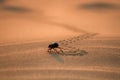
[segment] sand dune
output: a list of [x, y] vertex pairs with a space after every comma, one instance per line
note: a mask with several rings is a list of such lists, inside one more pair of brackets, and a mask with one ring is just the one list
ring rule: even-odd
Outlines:
[[[38, 80], [36, 79], [49, 80], [66, 80], [64, 79], [73, 80], [109, 80], [119, 80], [120, 76], [120, 64], [119, 66], [120, 60], [120, 53], [119, 55], [120, 50], [119, 48], [115, 48], [115, 45], [112, 43], [110, 43], [116, 41], [116, 38], [111, 40], [111, 38], [108, 38], [106, 39], [110, 41], [108, 42], [107, 40], [107, 45], [105, 40], [101, 37], [99, 37], [100, 42], [99, 40], [98, 42], [98, 38], [94, 36], [89, 37], [87, 36], [91, 36], [88, 34], [86, 34], [87, 38], [83, 35], [79, 35], [79, 39], [78, 41], [78, 36], [74, 36], [73, 38], [66, 39], [61, 41], [60, 43], [69, 43], [69, 46], [62, 44], [60, 46], [68, 50], [63, 52], [66, 54], [73, 53], [76, 49], [80, 49], [77, 51], [79, 52], [82, 50], [84, 50], [88, 52], [87, 54], [83, 54], [82, 56], [70, 56], [72, 55], [67, 56], [59, 55], [60, 56], [49, 54], [47, 52], [47, 44], [50, 42], [35, 42], [23, 44], [7, 45], [1, 46], [0, 51], [2, 51], [0, 55], [0, 65], [0, 77], [2, 80], [13, 79], [19, 80], [22, 79], [26, 80], [27, 79], [32, 80], [30, 79]], [[75, 43], [70, 44], [68, 41], [72, 39], [76, 39]], [[100, 46], [101, 43], [105, 45], [107, 47], [101, 46]], [[93, 46], [91, 42], [91, 41], [96, 42], [97, 39], [97, 43], [93, 43]], [[118, 41], [116, 47], [120, 46], [119, 44], [120, 44]], [[114, 48], [109, 48], [109, 45], [113, 46]], [[85, 45], [89, 45], [90, 46], [85, 46]]]
[[[99, 1], [93, 0], [63, 0], [0, 0], [0, 80], [119, 80], [120, 78], [120, 33], [119, 28], [120, 24], [119, 20], [120, 15], [119, 4], [120, 4], [118, 0], [104, 0]], [[47, 52], [47, 46], [52, 42], [58, 42], [64, 53], [57, 54], [53, 50], [51, 54]]]
[[[112, 10], [110, 12], [108, 8], [105, 7], [113, 6], [118, 6], [119, 8], [119, 3], [117, 0], [111, 1], [95, 1], [94, 3], [94, 0], [84, 1], [75, 0], [74, 2], [70, 0], [71, 1], [57, 1], [53, 0], [50, 2], [47, 0], [44, 1], [40, 0], [39, 1], [35, 0], [28, 1], [28, 0], [25, 1], [21, 0], [17, 1], [11, 0], [2, 0], [0, 6], [1, 7], [0, 10], [0, 35], [1, 36], [0, 43], [13, 42], [17, 42], [39, 40], [47, 40], [48, 38], [53, 40], [57, 38], [62, 39], [71, 35], [75, 35], [74, 36], [79, 33], [95, 32], [99, 33], [103, 35], [114, 36], [119, 36], [120, 32], [119, 34], [119, 9], [116, 11]], [[102, 4], [107, 6], [104, 7], [106, 8], [102, 7], [103, 10], [96, 9], [98, 10], [96, 11], [90, 11], [86, 9], [77, 9], [77, 6], [80, 5], [80, 6], [85, 5], [91, 6], [94, 8], [96, 8], [97, 7], [93, 5], [95, 4], [97, 5]], [[43, 34], [42, 36], [40, 35]], [[56, 31], [57, 29], [57, 33]]]

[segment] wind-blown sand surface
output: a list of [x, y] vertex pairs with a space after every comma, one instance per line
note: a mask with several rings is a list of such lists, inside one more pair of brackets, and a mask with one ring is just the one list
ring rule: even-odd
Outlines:
[[[76, 53], [71, 51], [76, 51], [76, 49], [79, 49], [78, 53], [79, 52], [82, 50], [84, 50], [89, 53], [85, 54], [83, 52], [83, 55], [76, 56], [70, 55], [56, 55], [47, 53], [47, 48], [46, 48], [49, 42], [36, 42], [20, 44], [8, 45], [0, 46], [0, 63], [3, 63], [1, 64], [0, 65], [0, 79], [3, 80], [49, 80], [95, 80], [119, 80], [120, 78], [120, 41], [119, 43], [120, 38], [102, 37], [96, 36], [96, 37], [84, 39], [85, 37], [78, 36], [80, 37], [78, 39], [74, 37], [75, 42], [70, 44], [71, 48], [69, 46], [62, 44], [62, 42], [65, 43], [69, 43], [69, 42], [62, 40], [64, 41], [61, 41], [61, 47], [65, 48], [64, 52], [65, 54], [74, 53], [72, 54]], [[68, 41], [72, 39], [71, 37]]]
[[[87, 0], [81, 1], [83, 0], [0, 0], [0, 80], [120, 80], [120, 27], [119, 29], [120, 23], [120, 4], [119, 0]], [[47, 52], [47, 46], [52, 42], [58, 42], [62, 48], [64, 52], [64, 54], [55, 55], [54, 51], [52, 55]]]

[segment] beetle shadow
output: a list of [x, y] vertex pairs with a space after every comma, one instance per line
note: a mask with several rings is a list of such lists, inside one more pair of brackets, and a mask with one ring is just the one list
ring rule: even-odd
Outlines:
[[57, 61], [61, 63], [64, 63], [64, 60], [59, 56], [60, 55], [54, 52], [49, 52], [50, 56], [52, 57]]

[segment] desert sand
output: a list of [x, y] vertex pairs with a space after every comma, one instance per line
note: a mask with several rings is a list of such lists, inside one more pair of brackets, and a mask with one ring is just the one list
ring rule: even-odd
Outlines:
[[[103, 0], [99, 1], [93, 0], [83, 0], [85, 1], [77, 0], [20, 0], [0, 0], [0, 80], [119, 80], [120, 78], [120, 27], [119, 29], [120, 23], [120, 1], [116, 0]], [[63, 50], [64, 54], [59, 55], [54, 52], [51, 54], [47, 52], [48, 45], [53, 42], [58, 42]]]

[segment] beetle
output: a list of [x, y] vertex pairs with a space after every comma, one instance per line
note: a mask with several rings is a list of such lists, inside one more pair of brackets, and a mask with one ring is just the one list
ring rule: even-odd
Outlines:
[[56, 53], [60, 54], [59, 53], [56, 48], [60, 49], [61, 52], [63, 52], [62, 48], [58, 46], [60, 45], [56, 42], [54, 42], [48, 45], [48, 52], [52, 53], [51, 52], [53, 49]]

